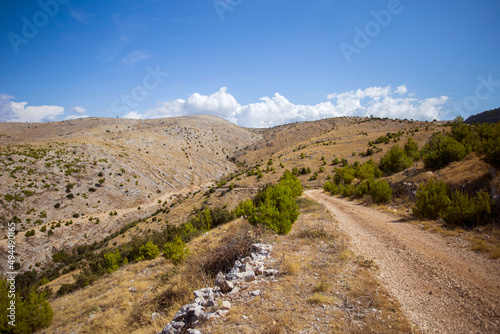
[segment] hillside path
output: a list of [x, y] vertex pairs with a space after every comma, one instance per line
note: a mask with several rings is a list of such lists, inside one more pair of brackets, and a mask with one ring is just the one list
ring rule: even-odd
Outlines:
[[500, 333], [500, 261], [489, 259], [468, 249], [467, 243], [457, 237], [446, 237], [425, 231], [411, 224], [402, 222], [399, 217], [370, 208], [360, 203], [330, 196], [320, 190], [308, 190], [305, 195], [322, 204], [335, 216], [341, 230], [352, 238], [352, 242], [355, 251], [374, 261], [379, 267], [378, 276], [382, 283], [401, 304], [408, 317], [425, 333]]

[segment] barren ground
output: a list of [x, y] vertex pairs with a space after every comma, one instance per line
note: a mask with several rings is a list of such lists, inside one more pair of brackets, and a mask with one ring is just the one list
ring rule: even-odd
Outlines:
[[358, 253], [374, 260], [380, 270], [378, 275], [382, 282], [399, 301], [410, 319], [425, 333], [500, 333], [500, 261], [491, 260], [469, 250], [466, 242], [458, 238], [452, 238], [426, 232], [410, 224], [401, 222], [399, 218], [352, 201], [329, 196], [321, 190], [306, 191], [306, 195], [324, 205], [337, 219], [340, 229], [352, 237], [352, 243]]

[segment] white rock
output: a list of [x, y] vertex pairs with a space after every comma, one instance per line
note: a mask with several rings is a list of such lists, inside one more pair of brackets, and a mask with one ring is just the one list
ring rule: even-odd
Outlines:
[[224, 309], [227, 310], [231, 309], [232, 306], [230, 302], [228, 301], [223, 301], [222, 303], [222, 307], [221, 307], [224, 311]]

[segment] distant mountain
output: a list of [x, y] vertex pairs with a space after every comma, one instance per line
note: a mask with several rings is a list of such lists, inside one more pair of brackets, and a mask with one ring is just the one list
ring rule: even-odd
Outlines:
[[485, 111], [475, 115], [473, 115], [469, 117], [465, 120], [465, 123], [470, 123], [468, 124], [477, 123], [495, 123], [499, 121], [500, 121], [500, 108], [496, 108], [496, 109]]

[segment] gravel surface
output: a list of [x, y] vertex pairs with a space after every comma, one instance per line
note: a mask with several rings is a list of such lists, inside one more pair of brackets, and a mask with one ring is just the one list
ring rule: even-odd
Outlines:
[[341, 229], [352, 238], [352, 242], [357, 252], [375, 261], [380, 269], [378, 275], [381, 281], [399, 301], [410, 319], [424, 333], [500, 333], [500, 261], [489, 259], [468, 249], [468, 243], [459, 237], [445, 237], [422, 230], [415, 226], [400, 221], [398, 217], [367, 207], [362, 204], [327, 195], [321, 190], [305, 191], [306, 195], [324, 205], [336, 218]]

